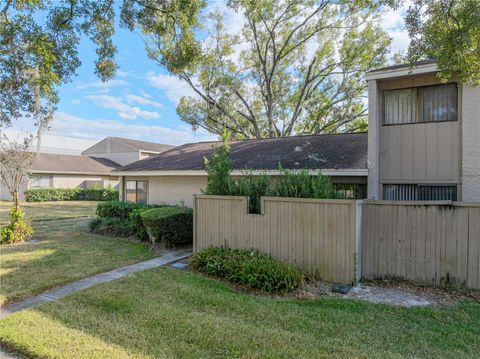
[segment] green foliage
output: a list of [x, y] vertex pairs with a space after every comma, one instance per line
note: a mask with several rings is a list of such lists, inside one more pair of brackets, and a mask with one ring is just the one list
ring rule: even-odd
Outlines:
[[204, 192], [205, 194], [226, 195], [230, 193], [232, 189], [233, 182], [231, 178], [231, 173], [233, 169], [233, 163], [230, 157], [230, 147], [228, 143], [228, 136], [226, 131], [223, 131], [222, 145], [216, 147], [210, 159], [205, 158], [205, 170], [207, 173], [207, 186]]
[[103, 218], [97, 217], [89, 222], [89, 231], [95, 234], [106, 235], [121, 237], [129, 237], [134, 235], [135, 231], [134, 227], [130, 221], [124, 219], [112, 218]]
[[150, 239], [154, 243], [160, 243], [167, 247], [172, 247], [191, 244], [193, 240], [193, 210], [186, 207], [175, 207], [154, 208], [143, 212], [140, 215], [145, 226]]
[[114, 200], [115, 201], [109, 201], [98, 203], [96, 213], [99, 217], [106, 218], [114, 218], [128, 220], [132, 212], [138, 209], [148, 209], [166, 206], [164, 205], [152, 205], [140, 203], [131, 202]]
[[253, 250], [228, 249], [221, 247], [210, 247], [192, 256], [190, 263], [193, 268], [201, 272], [211, 276], [223, 278], [230, 282], [251, 288], [271, 293], [276, 292], [289, 292], [295, 289], [301, 284], [303, 277], [302, 273], [288, 264], [279, 262], [275, 260], [270, 256]]
[[261, 213], [261, 197], [263, 196], [270, 195], [271, 191], [272, 183], [272, 178], [264, 174], [259, 175], [255, 175], [250, 171], [245, 171], [244, 176], [240, 177], [237, 181], [235, 181], [231, 191], [228, 195], [243, 196], [249, 196], [249, 213]]
[[446, 82], [455, 77], [460, 82], [468, 83], [474, 85], [480, 85], [480, 0], [415, 0], [413, 4], [409, 9], [405, 24], [411, 39], [408, 56], [409, 60], [414, 61], [429, 58], [436, 58], [439, 71], [438, 75], [441, 80]]
[[33, 232], [31, 226], [23, 219], [24, 215], [22, 210], [13, 208], [10, 212], [10, 222], [1, 229], [0, 234], [0, 244], [16, 243], [17, 242], [26, 240], [30, 238]]
[[325, 199], [337, 199], [342, 198], [341, 194], [337, 192], [330, 179], [328, 176], [318, 175], [311, 175], [308, 170], [300, 170], [296, 171], [292, 170], [288, 170], [280, 168], [280, 175], [273, 179], [274, 183], [270, 188], [268, 195], [280, 197], [310, 198]]
[[[52, 112], [59, 100], [58, 89], [61, 84], [68, 82], [72, 79], [81, 63], [79, 55], [80, 40], [90, 39], [96, 47], [95, 72], [102, 81], [113, 78], [118, 67], [115, 58], [117, 50], [112, 40], [117, 23], [131, 30], [140, 28], [147, 36], [154, 33], [156, 36], [155, 49], [146, 40], [149, 57], [161, 57], [160, 62], [170, 71], [174, 73], [187, 67], [198, 58], [200, 48], [194, 38], [194, 31], [199, 27], [198, 16], [207, 3], [203, 0], [172, 0], [159, 2], [151, 0], [139, 1], [124, 0], [119, 3], [109, 0], [84, 0], [80, 1], [60, 0], [9, 0], [0, 4], [0, 124], [9, 125], [18, 118], [31, 119], [32, 123], [43, 124], [49, 121]], [[116, 21], [116, 11], [120, 5], [120, 21]], [[40, 102], [35, 101], [38, 93]]]
[[25, 191], [26, 202], [30, 202], [60, 201], [78, 200], [101, 201], [111, 201], [119, 198], [119, 191], [111, 187], [104, 188], [106, 189], [96, 188], [85, 189], [77, 188], [34, 188]]
[[141, 214], [147, 210], [148, 210], [152, 207], [144, 207], [140, 208], [137, 208], [132, 210], [129, 215], [129, 220], [131, 223], [137, 238], [142, 241], [149, 241], [149, 238], [148, 233], [142, 219]]
[[230, 157], [230, 153], [228, 143], [224, 140], [221, 146], [217, 147], [214, 152], [211, 159], [206, 161], [205, 169], [208, 175], [207, 182], [207, 187], [202, 193], [209, 195], [249, 196], [249, 213], [261, 213], [261, 196], [267, 196], [326, 199], [339, 199], [346, 198], [346, 193], [345, 189], [338, 191], [332, 183], [329, 177], [320, 174], [316, 175], [312, 175], [308, 170], [289, 170], [279, 167], [280, 174], [277, 176], [269, 176], [265, 174], [254, 175], [252, 171], [246, 170], [241, 177], [234, 181], [231, 176], [233, 165]]
[[180, 118], [194, 128], [204, 128], [213, 133], [221, 134], [226, 127], [235, 139], [276, 137], [307, 133], [326, 133], [364, 131], [367, 125], [366, 120], [367, 110], [365, 100], [367, 86], [364, 76], [368, 70], [385, 65], [391, 39], [380, 27], [378, 8], [382, 1], [365, 0], [355, 1], [265, 0], [261, 1], [235, 0], [227, 2], [228, 6], [245, 19], [243, 27], [236, 32], [226, 26], [225, 15], [214, 10], [207, 15], [211, 25], [207, 29], [207, 35], [200, 40], [202, 52], [195, 62], [195, 66], [182, 72], [179, 77], [187, 82], [200, 96], [182, 97], [177, 107]]

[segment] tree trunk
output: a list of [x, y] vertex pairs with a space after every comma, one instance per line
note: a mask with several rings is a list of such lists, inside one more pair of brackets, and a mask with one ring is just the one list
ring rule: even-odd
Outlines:
[[16, 190], [13, 195], [15, 211], [18, 211], [20, 206], [19, 203], [19, 192]]

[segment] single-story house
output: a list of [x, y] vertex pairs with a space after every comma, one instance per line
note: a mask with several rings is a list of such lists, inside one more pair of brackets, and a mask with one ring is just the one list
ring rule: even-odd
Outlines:
[[[367, 174], [367, 151], [368, 137], [367, 133], [296, 136], [270, 139], [258, 139], [230, 142], [231, 156], [234, 167], [233, 176], [241, 176], [246, 168], [254, 173], [265, 173], [269, 175], [278, 175], [280, 166], [287, 169], [307, 169], [314, 173], [319, 173], [330, 176], [334, 184], [353, 185], [363, 188], [366, 194]], [[183, 203], [188, 206], [192, 206], [194, 194], [198, 194], [206, 187], [207, 175], [204, 169], [204, 160], [212, 155], [215, 146], [219, 142], [200, 142], [186, 144], [165, 151], [155, 156], [128, 164], [112, 172], [120, 176], [121, 197], [125, 200], [155, 204], [162, 203], [174, 204]]]
[[[118, 189], [119, 185], [119, 176], [111, 171], [123, 165], [158, 154], [165, 150], [172, 148], [173, 146], [150, 142], [114, 137], [107, 137], [78, 155], [45, 153], [35, 154], [35, 159], [29, 170], [29, 179], [24, 190], [32, 188], [86, 188], [97, 187], [104, 188], [111, 186]], [[11, 200], [11, 195], [4, 185], [0, 185], [0, 200]]]

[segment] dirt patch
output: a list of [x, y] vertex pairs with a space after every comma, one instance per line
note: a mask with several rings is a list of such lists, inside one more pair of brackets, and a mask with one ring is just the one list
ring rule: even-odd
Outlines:
[[365, 282], [360, 285], [352, 287], [348, 294], [342, 294], [332, 291], [332, 284], [320, 281], [311, 281], [304, 284], [295, 294], [296, 298], [307, 299], [315, 299], [322, 296], [328, 296], [358, 299], [376, 303], [388, 304], [408, 307], [434, 305], [444, 305], [453, 304], [465, 300], [472, 300], [480, 302], [480, 290], [474, 290], [459, 288], [451, 288], [424, 286], [402, 281], [379, 281]]

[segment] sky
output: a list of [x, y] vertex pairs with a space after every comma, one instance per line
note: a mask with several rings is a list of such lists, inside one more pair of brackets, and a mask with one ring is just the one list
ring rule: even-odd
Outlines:
[[[171, 76], [146, 55], [140, 34], [119, 28], [113, 38], [118, 49], [117, 58], [119, 69], [114, 79], [103, 83], [94, 75], [95, 48], [88, 40], [82, 40], [79, 50], [82, 63], [73, 81], [59, 88], [60, 101], [49, 130], [45, 134], [41, 144], [50, 148], [58, 146], [73, 151], [87, 148], [97, 141], [109, 136], [116, 136], [175, 145], [191, 142], [214, 140], [218, 138], [202, 130], [193, 132], [189, 126], [181, 121], [176, 113], [176, 106], [181, 96], [192, 94], [192, 90], [180, 80]], [[404, 28], [403, 18], [408, 7], [408, 2], [402, 8], [385, 12], [381, 17], [383, 26], [393, 39], [391, 51], [407, 50], [408, 44], [408, 36]], [[228, 11], [225, 16], [226, 28], [235, 31], [241, 28], [242, 19], [241, 15], [228, 10], [221, 0], [209, 1], [209, 9], [217, 8], [221, 11]], [[8, 132], [15, 136], [21, 131], [30, 131], [34, 129], [31, 124], [18, 121]]]

